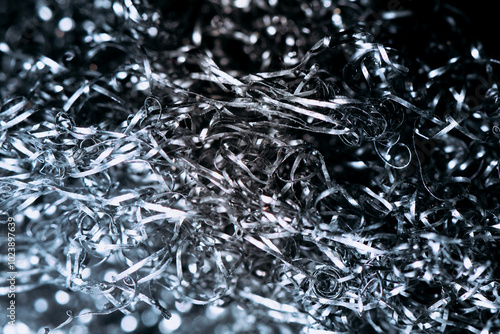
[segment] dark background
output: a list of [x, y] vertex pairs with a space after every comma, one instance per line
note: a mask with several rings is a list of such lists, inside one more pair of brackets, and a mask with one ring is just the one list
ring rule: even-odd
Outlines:
[[[485, 0], [477, 0], [467, 1], [459, 0], [457, 1], [449, 0], [443, 1], [430, 1], [437, 3], [442, 6], [450, 5], [456, 8], [462, 12], [465, 18], [465, 23], [463, 27], [464, 33], [464, 37], [469, 37], [481, 41], [487, 54], [494, 58], [499, 59], [500, 57], [499, 37], [500, 17], [498, 9], [498, 2]], [[422, 2], [413, 1], [418, 6]]]
[[499, 36], [500, 28], [500, 17], [498, 9], [499, 2], [482, 0], [470, 1], [453, 1], [449, 0], [443, 2], [450, 4], [459, 9], [469, 18], [470, 32], [471, 34], [476, 36], [483, 44], [486, 52], [494, 58], [500, 58]]

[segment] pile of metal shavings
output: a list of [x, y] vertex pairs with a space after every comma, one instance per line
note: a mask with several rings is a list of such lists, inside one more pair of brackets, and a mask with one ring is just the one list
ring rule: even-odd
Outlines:
[[[59, 332], [238, 333], [498, 333], [500, 300], [500, 221], [500, 103], [498, 87], [500, 61], [488, 57], [476, 36], [468, 36], [465, 17], [450, 5], [392, 1], [390, 5], [375, 1], [191, 1], [32, 0], [0, 2], [0, 208], [5, 222], [9, 216], [16, 220], [16, 326], [28, 333]], [[0, 295], [4, 304], [8, 290], [5, 247], [1, 251]], [[8, 239], [2, 226], [1, 245]]]

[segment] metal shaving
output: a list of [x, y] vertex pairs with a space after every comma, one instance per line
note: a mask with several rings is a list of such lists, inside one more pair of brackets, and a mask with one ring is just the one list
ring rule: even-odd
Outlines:
[[[123, 0], [66, 1], [32, 0], [21, 3], [0, 1], [0, 209], [5, 227], [9, 216], [16, 221], [16, 327], [24, 333], [118, 333], [122, 332], [177, 333], [498, 333], [500, 329], [499, 215], [500, 211], [500, 102], [498, 86], [500, 61], [490, 58], [478, 40], [466, 37], [463, 16], [451, 6], [438, 2], [424, 14], [415, 2], [339, 1], [307, 1], [303, 2], [226, 0], [169, 2]], [[3, 311], [9, 290], [6, 227], [1, 230], [0, 292]], [[3, 313], [0, 322], [5, 334], [12, 330]]]

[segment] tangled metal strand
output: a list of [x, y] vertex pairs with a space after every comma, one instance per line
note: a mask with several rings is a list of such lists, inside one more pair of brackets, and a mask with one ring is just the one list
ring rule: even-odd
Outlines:
[[[387, 333], [471, 332], [480, 334], [499, 331], [498, 222], [500, 203], [498, 61], [487, 57], [479, 43], [461, 37], [460, 17], [448, 6], [435, 6], [430, 13], [435, 21], [426, 26], [417, 8], [399, 2], [389, 9], [374, 1], [310, 1], [293, 4], [276, 1], [218, 1], [164, 5], [150, 1], [101, 1], [68, 3], [36, 0], [24, 9], [9, 3], [3, 14], [17, 18], [0, 26], [0, 211], [15, 219], [17, 228], [18, 304], [29, 317], [19, 322], [56, 329], [73, 326], [77, 319], [119, 311], [135, 320], [137, 329], [156, 326], [161, 333], [182, 314], [182, 331], [194, 332], [196, 317], [204, 317], [207, 331], [244, 332], [254, 326], [263, 332], [345, 333], [371, 331]], [[67, 320], [59, 302], [43, 300], [63, 316], [45, 321], [43, 306], [21, 298], [27, 293], [37, 295], [48, 285], [71, 292]], [[426, 39], [400, 41], [413, 21]], [[450, 44], [438, 33], [441, 29], [457, 40]], [[9, 294], [9, 285], [0, 284], [0, 296]], [[84, 322], [89, 329], [97, 329], [95, 322]], [[205, 316], [192, 304], [206, 307]], [[415, 52], [413, 43], [426, 46]]]

